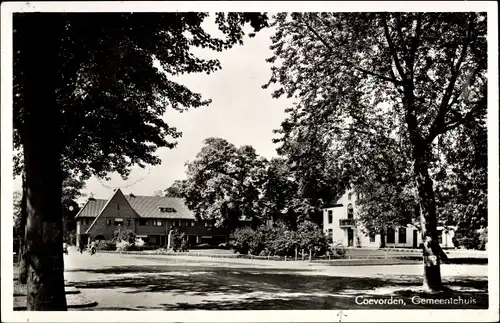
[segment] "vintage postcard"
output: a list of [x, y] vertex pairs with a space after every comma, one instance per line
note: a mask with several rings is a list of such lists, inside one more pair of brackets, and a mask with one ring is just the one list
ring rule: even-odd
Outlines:
[[495, 322], [499, 320], [498, 279], [498, 4], [486, 1], [412, 2], [257, 2], [243, 1], [191, 2], [66, 2], [2, 2], [1, 12], [2, 228], [2, 322], [283, 322], [426, 321]]

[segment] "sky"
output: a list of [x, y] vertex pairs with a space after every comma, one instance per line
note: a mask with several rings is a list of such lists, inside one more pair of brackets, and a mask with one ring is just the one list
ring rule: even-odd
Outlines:
[[[272, 99], [270, 89], [265, 90], [260, 87], [269, 80], [271, 64], [265, 62], [266, 58], [272, 56], [272, 52], [269, 48], [271, 42], [270, 38], [274, 31], [270, 29], [265, 29], [252, 38], [245, 37], [244, 45], [219, 53], [206, 50], [197, 50], [196, 53], [205, 58], [211, 57], [220, 59], [222, 69], [212, 74], [193, 74], [181, 77], [179, 81], [192, 90], [201, 93], [203, 97], [213, 99], [209, 106], [191, 109], [183, 113], [168, 109], [164, 116], [165, 121], [170, 125], [177, 127], [184, 134], [178, 140], [178, 145], [173, 149], [161, 148], [156, 152], [163, 162], [159, 166], [148, 166], [144, 169], [134, 167], [128, 179], [123, 181], [118, 174], [110, 174], [111, 180], [107, 181], [92, 178], [87, 181], [84, 193], [86, 197], [79, 199], [79, 203], [84, 203], [89, 196], [106, 199], [112, 196], [114, 189], [119, 188], [126, 194], [133, 193], [137, 195], [151, 195], [158, 190], [166, 190], [176, 179], [185, 179], [185, 162], [193, 160], [203, 145], [203, 140], [209, 137], [222, 137], [237, 146], [250, 145], [254, 147], [259, 155], [269, 158], [276, 156], [276, 144], [272, 144], [273, 130], [278, 128], [285, 117], [284, 108], [291, 103], [286, 99]], [[19, 177], [14, 183], [16, 192], [21, 190], [21, 183]], [[207, 22], [206, 29], [212, 32], [215, 26]]]

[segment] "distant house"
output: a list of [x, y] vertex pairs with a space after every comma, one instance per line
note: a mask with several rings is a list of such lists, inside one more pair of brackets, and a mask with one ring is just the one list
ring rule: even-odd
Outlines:
[[195, 215], [188, 209], [182, 198], [171, 197], [124, 195], [119, 188], [109, 200], [90, 198], [75, 217], [77, 224], [76, 232], [78, 242], [83, 237], [92, 241], [97, 240], [111, 240], [117, 230], [131, 230], [149, 245], [158, 246], [166, 246], [169, 233], [173, 229], [186, 234], [188, 243], [192, 245], [203, 243], [214, 245], [227, 241], [227, 231], [223, 228], [216, 228], [211, 221], [196, 221]]
[[[346, 191], [342, 196], [332, 203], [323, 207], [323, 228], [326, 234], [331, 238], [334, 243], [339, 243], [349, 247], [380, 247], [381, 235], [375, 233], [365, 232], [362, 224], [357, 221], [356, 202], [358, 196], [352, 191]], [[388, 227], [386, 234], [386, 247], [418, 248], [421, 242], [421, 236], [418, 228], [412, 225], [404, 227]], [[452, 240], [454, 236], [454, 228], [448, 227], [438, 226], [438, 230], [439, 242], [442, 248], [455, 248]]]

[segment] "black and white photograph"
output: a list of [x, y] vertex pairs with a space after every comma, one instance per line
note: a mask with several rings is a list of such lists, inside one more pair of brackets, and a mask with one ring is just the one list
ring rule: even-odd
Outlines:
[[1, 18], [2, 222], [2, 322], [133, 322], [247, 322], [458, 321], [493, 322], [499, 320], [498, 283], [498, 4], [492, 1], [406, 2], [254, 2], [250, 1], [184, 2], [61, 2], [2, 2]]

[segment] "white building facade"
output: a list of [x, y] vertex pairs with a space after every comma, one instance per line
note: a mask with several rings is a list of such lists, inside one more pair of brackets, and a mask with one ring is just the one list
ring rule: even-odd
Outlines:
[[[381, 244], [381, 234], [372, 234], [366, 231], [357, 219], [356, 202], [358, 195], [351, 191], [347, 191], [335, 202], [323, 208], [323, 229], [326, 235], [331, 238], [334, 244], [340, 243], [347, 247], [359, 247], [378, 248]], [[396, 248], [418, 248], [421, 242], [421, 236], [418, 228], [412, 225], [405, 227], [396, 227], [387, 229], [386, 238], [386, 246]], [[455, 248], [452, 241], [454, 234], [453, 229], [440, 226], [438, 229], [439, 241], [442, 248]]]

